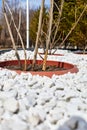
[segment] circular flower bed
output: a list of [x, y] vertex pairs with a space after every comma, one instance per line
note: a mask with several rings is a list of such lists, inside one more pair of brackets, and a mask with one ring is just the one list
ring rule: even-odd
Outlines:
[[87, 55], [87, 52], [80, 51], [76, 51], [75, 54]]
[[[17, 68], [18, 69], [14, 68], [15, 67], [18, 66], [18, 62], [19, 64], [18, 60], [12, 60], [10, 61], [6, 61], [0, 62], [0, 67], [5, 68], [13, 69], [15, 71], [20, 74], [22, 72], [29, 72], [33, 75], [37, 75], [37, 74], [41, 76], [45, 76], [52, 77], [53, 74], [57, 75], [61, 75], [69, 72], [74, 73], [78, 72], [78, 69], [75, 65], [64, 62], [52, 61], [47, 61], [47, 67], [48, 65], [50, 69], [50, 66], [53, 67], [53, 70], [43, 71], [39, 70], [41, 71], [23, 71]], [[44, 62], [42, 60], [36, 60], [36, 64], [40, 65]], [[32, 66], [32, 61], [34, 60], [27, 60], [27, 66], [31, 64]], [[24, 66], [24, 62], [26, 61], [22, 60], [20, 61], [23, 66]], [[13, 68], [13, 64], [14, 66]], [[55, 69], [56, 67], [56, 71]]]

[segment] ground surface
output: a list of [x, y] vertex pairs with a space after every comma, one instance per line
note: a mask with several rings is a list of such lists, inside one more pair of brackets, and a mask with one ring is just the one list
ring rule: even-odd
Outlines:
[[[34, 68], [32, 68], [32, 64], [28, 64], [30, 65], [27, 65], [27, 69], [26, 70], [27, 72], [31, 71], [35, 71], [39, 72], [40, 71], [44, 71], [42, 69], [43, 65], [41, 64], [37, 65], [39, 64], [35, 64]], [[46, 68], [45, 72], [48, 71], [53, 71], [66, 70], [66, 68], [60, 67], [59, 67], [55, 65], [51, 66], [53, 65], [47, 65]], [[24, 64], [21, 64], [21, 66], [17, 65], [13, 65], [9, 66], [10, 65], [3, 67], [8, 69], [11, 70], [19, 70], [24, 71]]]
[[[69, 73], [61, 76], [53, 75], [51, 79], [45, 76], [42, 77], [38, 75], [34, 76], [33, 77], [30, 73], [24, 74], [26, 73], [21, 73], [23, 74], [19, 75], [15, 72], [4, 69], [5, 70], [0, 69], [0, 130], [58, 130], [59, 127], [72, 116], [79, 116], [87, 121], [87, 55], [82, 55], [74, 54], [69, 51], [67, 51], [57, 50], [56, 53], [64, 54], [64, 56], [48, 56], [48, 60], [61, 61], [75, 64], [79, 68], [79, 72], [74, 74]], [[16, 59], [14, 51], [11, 51], [4, 54], [0, 55], [0, 61]], [[32, 60], [34, 52], [28, 51], [27, 52], [27, 58]], [[22, 60], [24, 57], [23, 53], [21, 50], [19, 53]], [[38, 52], [42, 52], [41, 48]], [[39, 54], [37, 58], [38, 59], [40, 59]], [[83, 128], [79, 130], [87, 130]], [[70, 130], [72, 129], [66, 129], [66, 130]], [[77, 130], [78, 129], [74, 129], [72, 130]], [[61, 129], [61, 130], [65, 130], [65, 129]]]

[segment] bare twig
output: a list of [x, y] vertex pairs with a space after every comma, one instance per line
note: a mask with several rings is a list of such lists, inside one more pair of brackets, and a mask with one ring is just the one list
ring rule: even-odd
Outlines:
[[11, 11], [7, 3], [6, 4], [6, 5], [10, 13], [14, 26], [20, 39], [22, 47], [24, 51], [25, 61], [25, 65], [24, 70], [26, 70], [26, 53], [24, 45], [23, 40], [19, 31], [19, 30], [16, 25], [14, 21], [14, 19]]
[[8, 29], [9, 33], [13, 46], [13, 47], [15, 51], [16, 56], [18, 60], [20, 66], [21, 66], [20, 59], [17, 49], [15, 43], [14, 38], [12, 34], [12, 33], [9, 22], [7, 15], [6, 15], [5, 2], [6, 1], [2, 0], [3, 6], [3, 11], [6, 22]]
[[[21, 16], [22, 12], [21, 11], [21, 7], [19, 10], [19, 18], [18, 29], [20, 32], [21, 22]], [[17, 33], [17, 44], [18, 42], [18, 38], [19, 38]]]
[[35, 49], [33, 61], [32, 68], [34, 68], [35, 64], [38, 51], [39, 38], [40, 36], [42, 23], [42, 18], [43, 14], [44, 4], [45, 0], [42, 0], [41, 8], [40, 12], [39, 21], [38, 30], [36, 40]]
[[52, 43], [53, 44], [56, 38], [56, 37], [58, 30], [61, 19], [63, 8], [64, 4], [64, 0], [61, 1], [61, 6], [59, 10], [59, 17], [58, 17], [56, 29], [54, 35]]
[[44, 58], [42, 70], [44, 70], [45, 72], [46, 68], [46, 64], [48, 52], [49, 47], [50, 43], [51, 35], [52, 26], [53, 18], [53, 6], [54, 0], [50, 0], [50, 15], [49, 24], [48, 33], [48, 37], [46, 41], [46, 50]]
[[44, 59], [38, 51], [38, 53], [39, 55], [42, 60], [44, 60]]
[[56, 3], [55, 1], [54, 4], [56, 7], [59, 13], [60, 10], [57, 4]]
[[61, 47], [67, 39], [72, 32], [75, 28], [83, 15], [87, 8], [87, 5], [86, 5], [83, 10], [79, 17], [72, 27], [71, 29], [62, 42], [59, 47]]

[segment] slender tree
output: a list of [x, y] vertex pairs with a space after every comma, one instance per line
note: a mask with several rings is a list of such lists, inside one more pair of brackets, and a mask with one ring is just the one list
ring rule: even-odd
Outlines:
[[46, 64], [48, 52], [49, 46], [51, 42], [51, 35], [52, 29], [53, 15], [53, 8], [54, 0], [50, 0], [50, 12], [49, 21], [49, 25], [47, 37], [46, 44], [46, 49], [44, 58], [43, 62], [43, 66], [42, 70], [45, 71], [46, 69]]
[[13, 46], [13, 47], [15, 51], [16, 56], [19, 62], [20, 67], [21, 66], [20, 62], [20, 58], [16, 47], [14, 39], [12, 33], [11, 29], [8, 18], [6, 14], [5, 4], [5, 0], [2, 0], [3, 6], [3, 12], [7, 26], [8, 27], [9, 35], [10, 35]]
[[45, 0], [42, 0], [42, 2], [41, 6], [39, 19], [38, 30], [36, 40], [35, 49], [33, 62], [32, 66], [34, 69], [35, 64], [38, 51], [39, 39], [41, 32], [42, 22], [43, 12], [44, 8], [44, 4]]
[[[8, 5], [9, 4], [6, 4], [10, 13], [12, 21], [13, 21], [13, 24], [17, 32], [19, 38], [21, 42], [22, 47], [24, 51], [25, 60], [24, 69], [25, 71], [27, 69], [26, 58], [26, 53], [24, 45], [23, 40], [19, 31], [20, 27], [20, 23], [18, 29], [17, 27], [14, 20], [12, 13]], [[19, 21], [22, 19], [19, 17], [20, 18]]]

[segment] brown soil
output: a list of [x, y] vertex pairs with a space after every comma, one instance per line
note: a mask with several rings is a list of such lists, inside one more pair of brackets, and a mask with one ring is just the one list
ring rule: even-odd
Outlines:
[[[25, 71], [42, 71], [42, 65], [40, 64], [41, 65], [36, 64], [33, 70], [32, 68], [32, 64], [30, 64], [27, 66], [27, 70]], [[63, 70], [67, 70], [64, 68], [60, 68], [57, 66], [53, 66], [49, 65], [49, 67], [47, 64], [46, 71], [54, 71]], [[6, 66], [4, 67], [11, 70], [24, 70], [23, 67], [24, 69], [24, 65], [23, 64], [20, 68], [18, 65], [14, 66], [16, 65], [12, 65], [10, 66]]]

